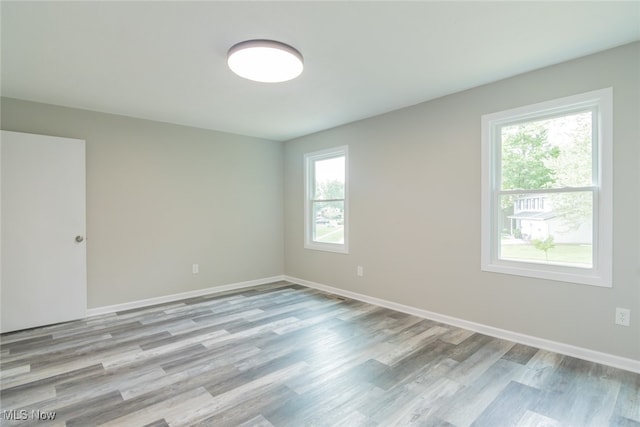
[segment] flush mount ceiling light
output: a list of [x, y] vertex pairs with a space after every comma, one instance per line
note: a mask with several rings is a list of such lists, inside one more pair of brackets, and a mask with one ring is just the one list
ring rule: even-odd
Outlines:
[[229, 49], [227, 62], [230, 69], [239, 76], [253, 81], [274, 83], [294, 79], [302, 73], [303, 67], [303, 57], [295, 48], [280, 42], [269, 40], [248, 40], [234, 45]]

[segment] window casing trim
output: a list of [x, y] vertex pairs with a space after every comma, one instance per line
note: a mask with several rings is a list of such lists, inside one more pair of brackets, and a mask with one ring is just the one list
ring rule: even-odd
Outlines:
[[[348, 254], [349, 230], [349, 163], [348, 146], [346, 145], [308, 153], [304, 153], [304, 195], [305, 199], [304, 206], [304, 248], [308, 249], [339, 253]], [[313, 240], [313, 226], [312, 219], [313, 201], [310, 196], [314, 194], [315, 176], [313, 176], [314, 169], [312, 166], [314, 162], [343, 156], [345, 160], [344, 217], [344, 243], [332, 243], [318, 242]], [[334, 201], [334, 199], [328, 199], [322, 201]]]
[[[481, 125], [482, 129], [481, 228], [481, 270], [486, 271], [605, 287], [612, 287], [613, 211], [613, 94], [612, 87], [481, 116]], [[592, 153], [593, 181], [592, 186], [576, 188], [530, 190], [514, 190], [513, 193], [543, 193], [586, 190], [593, 193], [593, 268], [586, 268], [499, 259], [497, 220], [500, 194], [508, 194], [511, 190], [499, 190], [500, 178], [498, 168], [501, 163], [498, 140], [498, 133], [502, 126], [534, 120], [541, 120], [592, 109], [594, 128], [592, 141], [596, 146]]]

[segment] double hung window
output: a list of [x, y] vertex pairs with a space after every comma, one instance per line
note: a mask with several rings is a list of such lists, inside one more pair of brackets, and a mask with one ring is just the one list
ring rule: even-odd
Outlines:
[[348, 148], [344, 146], [307, 154], [304, 159], [305, 168], [305, 248], [312, 249], [348, 253], [348, 219], [347, 194]]
[[612, 89], [605, 89], [579, 95], [483, 116], [482, 121], [482, 270], [601, 286], [611, 286], [612, 218]]

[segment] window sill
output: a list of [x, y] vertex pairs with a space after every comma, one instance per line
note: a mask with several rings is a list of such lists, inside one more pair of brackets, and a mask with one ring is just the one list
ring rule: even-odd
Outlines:
[[593, 269], [589, 268], [568, 267], [553, 265], [544, 265], [544, 268], [537, 268], [538, 264], [517, 262], [501, 261], [498, 263], [489, 263], [481, 265], [481, 270], [483, 271], [543, 279], [556, 281], [603, 287], [612, 287], [610, 275], [604, 274]]
[[305, 249], [337, 253], [348, 254], [348, 248], [343, 244], [316, 243], [305, 243], [304, 247]]

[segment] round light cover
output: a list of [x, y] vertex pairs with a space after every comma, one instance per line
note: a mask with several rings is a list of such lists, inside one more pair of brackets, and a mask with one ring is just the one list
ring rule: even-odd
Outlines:
[[280, 42], [269, 40], [250, 40], [236, 44], [229, 49], [227, 62], [230, 69], [239, 76], [251, 80], [261, 82], [281, 82], [293, 79], [300, 75], [303, 69], [303, 57], [295, 48]]

